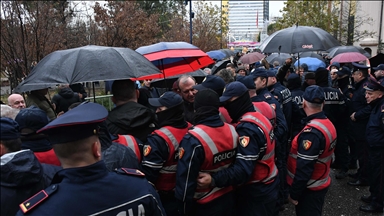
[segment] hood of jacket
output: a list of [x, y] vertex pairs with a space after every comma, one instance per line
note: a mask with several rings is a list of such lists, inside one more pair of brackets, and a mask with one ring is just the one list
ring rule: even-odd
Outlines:
[[1, 176], [1, 186], [10, 187], [15, 187], [26, 186], [35, 184], [40, 181], [42, 181], [43, 174], [43, 170], [42, 166], [38, 160], [34, 155], [32, 151], [28, 150], [22, 150], [16, 152], [8, 153], [2, 156], [1, 157], [1, 170], [0, 168]]
[[64, 88], [59, 91], [58, 94], [64, 98], [67, 98], [68, 99], [73, 97], [74, 95], [74, 93], [72, 89], [68, 87], [69, 88]]

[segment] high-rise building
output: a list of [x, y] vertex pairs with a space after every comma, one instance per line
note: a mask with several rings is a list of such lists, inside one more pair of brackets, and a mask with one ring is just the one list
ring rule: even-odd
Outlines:
[[228, 34], [229, 42], [238, 41], [257, 41], [258, 34], [261, 32], [265, 24], [269, 19], [269, 0], [259, 1], [251, 1], [229, 0], [225, 0], [227, 1], [222, 1], [222, 5], [225, 5], [226, 13], [226, 17], [228, 21]]

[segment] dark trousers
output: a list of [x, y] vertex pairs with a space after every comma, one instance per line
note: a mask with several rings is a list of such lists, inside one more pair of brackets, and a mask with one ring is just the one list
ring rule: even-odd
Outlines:
[[159, 191], [160, 201], [161, 199], [162, 204], [167, 215], [168, 216], [179, 216], [180, 214], [178, 212], [177, 200], [176, 199], [173, 191]]
[[364, 140], [356, 140], [357, 149], [358, 151], [357, 152], [359, 168], [357, 172], [358, 174], [358, 178], [360, 181], [367, 182], [369, 181], [369, 160], [368, 162], [369, 157], [368, 148], [369, 150], [368, 143]]
[[233, 216], [234, 214], [234, 207], [235, 209], [234, 202], [234, 196], [233, 192], [230, 192], [208, 203], [204, 204], [198, 204], [196, 203], [194, 215], [199, 216], [203, 216], [201, 215], [208, 216]]
[[314, 216], [321, 216], [326, 193], [327, 193], [328, 189], [329, 188], [325, 188], [325, 189], [317, 191], [312, 191], [308, 189], [305, 189], [302, 194], [298, 200], [298, 205], [295, 206], [297, 216], [309, 216], [307, 215]]
[[259, 183], [244, 185], [236, 189], [235, 196], [236, 209], [234, 215], [249, 216], [271, 216], [276, 215], [276, 200], [278, 196], [278, 192], [279, 180], [277, 177], [275, 181], [264, 187]]
[[369, 154], [370, 176], [370, 186], [369, 191], [371, 192], [372, 200], [371, 204], [374, 206], [378, 206], [383, 207], [384, 193], [384, 149], [369, 149]]
[[287, 160], [288, 154], [290, 149], [288, 149], [288, 144], [285, 140], [285, 142], [281, 142], [276, 140], [276, 144], [275, 148], [276, 152], [276, 156], [277, 160], [276, 161], [276, 165], [278, 169], [278, 175], [280, 184], [279, 187], [278, 198], [277, 203], [276, 201], [278, 207], [282, 206], [284, 204], [284, 200], [288, 198], [288, 185], [286, 181], [287, 171]]
[[346, 129], [346, 127], [338, 127], [337, 130], [337, 143], [335, 149], [335, 156], [336, 158], [335, 163], [338, 164], [342, 172], [347, 172], [349, 168], [349, 159], [348, 140], [348, 135]]

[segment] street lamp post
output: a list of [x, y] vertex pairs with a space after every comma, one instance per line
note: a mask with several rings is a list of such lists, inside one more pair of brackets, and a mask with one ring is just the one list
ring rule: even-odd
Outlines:
[[188, 5], [188, 1], [189, 3], [189, 7], [190, 5], [189, 10], [190, 26], [190, 44], [192, 44], [192, 33], [193, 35], [192, 28], [192, 20], [194, 17], [194, 12], [192, 10], [192, 0], [186, 0], [184, 1], [185, 5]]

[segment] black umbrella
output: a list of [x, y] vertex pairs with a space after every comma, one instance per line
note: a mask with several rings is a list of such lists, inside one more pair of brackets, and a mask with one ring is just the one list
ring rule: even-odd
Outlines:
[[127, 48], [96, 46], [92, 45], [71, 49], [56, 51], [43, 58], [33, 69], [26, 79], [18, 85], [14, 92], [20, 92], [18, 93], [46, 88], [58, 84], [71, 84], [85, 82], [102, 81], [123, 79], [136, 78], [143, 76], [160, 73], [159, 69], [143, 56], [135, 51]]
[[168, 77], [165, 79], [161, 79], [153, 80], [151, 83], [151, 87], [164, 88], [172, 89], [173, 84], [180, 76], [185, 75], [190, 75], [195, 78], [195, 79], [197, 83], [201, 83], [204, 78], [206, 77], [206, 73], [202, 70], [200, 69], [193, 72], [185, 73], [186, 74], [181, 74], [174, 76]]
[[218, 62], [212, 67], [211, 72], [211, 74], [215, 74], [216, 73], [220, 70], [226, 68], [226, 66], [229, 62], [230, 63], [232, 62], [229, 60], [223, 60]]
[[336, 46], [338, 47], [334, 47], [328, 50], [327, 49], [328, 55], [328, 57], [332, 58], [341, 53], [350, 52], [357, 52], [362, 54], [368, 58], [372, 57], [371, 56], [370, 54], [360, 47], [354, 46]]
[[[272, 54], [267, 57], [266, 56], [266, 60], [269, 64], [273, 64], [274, 61], [277, 61], [281, 64], [279, 65], [283, 65], [284, 64], [286, 59], [288, 58], [292, 58], [293, 57], [289, 54], [285, 53], [272, 53]], [[294, 59], [293, 60], [294, 62]]]
[[314, 27], [304, 26], [297, 26], [296, 26], [280, 30], [274, 33], [265, 39], [259, 47], [262, 52], [267, 53], [281, 52], [282, 53], [296, 53], [310, 51], [327, 50], [333, 47], [340, 45], [338, 41], [331, 35], [327, 32], [322, 29]]
[[324, 62], [324, 58], [320, 55], [316, 53], [312, 52], [304, 52], [299, 54], [300, 58], [307, 57], [317, 58], [318, 59]]

